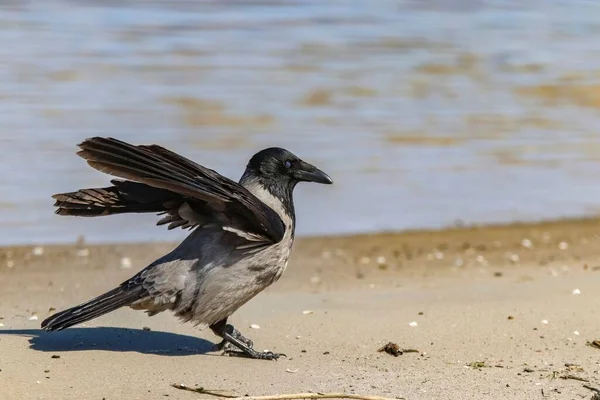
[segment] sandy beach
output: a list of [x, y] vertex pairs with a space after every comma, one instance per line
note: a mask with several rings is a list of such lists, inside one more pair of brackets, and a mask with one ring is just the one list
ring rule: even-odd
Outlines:
[[[226, 357], [210, 351], [217, 339], [210, 331], [183, 324], [167, 313], [153, 317], [125, 308], [80, 326], [55, 333], [40, 332], [39, 323], [53, 311], [74, 305], [117, 285], [175, 244], [167, 243], [22, 247], [0, 248], [2, 294], [0, 302], [0, 399], [93, 399], [204, 398], [209, 396], [174, 389], [172, 383], [221, 390], [240, 395], [263, 395], [300, 392], [343, 392], [411, 399], [589, 399], [595, 393], [589, 387], [600, 388], [600, 350], [588, 344], [600, 338], [600, 219], [587, 219], [546, 223], [355, 236], [299, 238], [284, 278], [236, 312], [230, 321], [255, 341], [255, 347], [285, 353], [289, 357], [273, 362]], [[409, 351], [396, 357], [377, 350], [390, 341]]]
[[[600, 392], [600, 55], [600, 2], [587, 0], [523, 2], [456, 0], [356, 2], [296, 1], [95, 1], [0, 2], [1, 76], [0, 201], [0, 400], [42, 399], [65, 400], [207, 399], [211, 396], [173, 388], [173, 384], [219, 390], [224, 394], [256, 396], [303, 392], [341, 392], [401, 399], [587, 399]], [[126, 308], [61, 332], [43, 333], [39, 326], [46, 316], [109, 291], [173, 248], [186, 231], [156, 228], [154, 214], [81, 219], [54, 215], [52, 194], [109, 185], [109, 176], [91, 168], [77, 154], [77, 143], [96, 135], [113, 137], [135, 144], [158, 144], [237, 181], [253, 153], [273, 145], [285, 148], [331, 175], [334, 186], [303, 185], [294, 194], [298, 237], [288, 269], [280, 281], [239, 309], [229, 320], [261, 350], [267, 349], [288, 355], [274, 362], [225, 357], [211, 350], [218, 339], [208, 330], [181, 323], [169, 312], [152, 317]], [[391, 341], [403, 352], [397, 356], [377, 351]], [[349, 232], [380, 232], [352, 236]], [[560, 219], [553, 222], [511, 223]]]

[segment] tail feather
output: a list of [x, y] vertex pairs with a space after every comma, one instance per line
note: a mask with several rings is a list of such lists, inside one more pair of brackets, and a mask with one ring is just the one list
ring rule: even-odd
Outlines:
[[57, 313], [44, 320], [41, 325], [42, 329], [49, 331], [53, 331], [62, 330], [69, 327], [95, 318], [132, 303], [141, 297], [143, 290], [141, 287], [133, 288], [128, 288], [125, 286], [121, 286], [82, 304]]
[[134, 182], [112, 180], [114, 186], [99, 188], [91, 188], [81, 189], [75, 192], [63, 193], [56, 194], [52, 196], [55, 200], [56, 214], [61, 215], [92, 217], [128, 213], [159, 213], [167, 211], [174, 203], [179, 204], [181, 196], [165, 190]]

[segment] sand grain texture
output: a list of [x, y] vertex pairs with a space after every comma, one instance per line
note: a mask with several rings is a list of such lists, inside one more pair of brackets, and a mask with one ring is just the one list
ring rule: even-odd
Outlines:
[[[74, 246], [44, 246], [43, 255], [29, 247], [0, 249], [0, 280], [3, 284], [0, 311], [0, 399], [131, 399], [164, 398], [189, 399], [207, 397], [171, 388], [173, 383], [229, 390], [240, 395], [264, 395], [301, 392], [345, 392], [411, 399], [542, 399], [542, 393], [550, 399], [591, 398], [593, 393], [582, 385], [600, 387], [600, 350], [585, 344], [600, 337], [600, 223], [597, 219], [543, 224], [362, 236], [300, 239], [289, 268], [282, 280], [239, 310], [230, 321], [254, 340], [256, 348], [286, 353], [289, 358], [271, 362], [224, 357], [209, 351], [216, 338], [208, 331], [181, 324], [168, 312], [152, 318], [125, 308], [81, 326], [54, 333], [40, 332], [39, 325], [52, 308], [60, 310], [112, 288], [173, 246], [169, 244], [140, 244], [109, 246], [86, 246], [90, 255]], [[420, 350], [395, 357], [376, 351], [391, 340], [402, 348]], [[123, 269], [120, 261], [125, 255], [132, 260], [132, 268]], [[250, 324], [260, 325], [260, 329], [249, 329]], [[40, 320], [28, 319], [35, 313]]]

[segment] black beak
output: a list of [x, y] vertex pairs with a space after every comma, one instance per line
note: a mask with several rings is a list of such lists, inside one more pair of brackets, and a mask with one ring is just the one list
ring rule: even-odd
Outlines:
[[294, 173], [295, 177], [300, 181], [312, 182], [324, 184], [332, 184], [333, 182], [331, 178], [325, 173], [314, 166], [301, 160], [300, 166]]

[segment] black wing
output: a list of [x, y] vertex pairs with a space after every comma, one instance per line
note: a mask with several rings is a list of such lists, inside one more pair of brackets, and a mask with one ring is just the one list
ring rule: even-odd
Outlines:
[[177, 227], [191, 228], [214, 223], [240, 231], [253, 241], [267, 241], [275, 243], [282, 239], [286, 227], [276, 213], [238, 183], [158, 145], [133, 145], [116, 139], [95, 137], [78, 144], [81, 149], [77, 154], [86, 160], [90, 166], [102, 172], [122, 178], [128, 181], [110, 181], [115, 186], [92, 189], [83, 189], [76, 192], [55, 195], [57, 209], [56, 213], [61, 215], [96, 216], [124, 213], [156, 212], [166, 214], [157, 224], [169, 224], [169, 229]]

